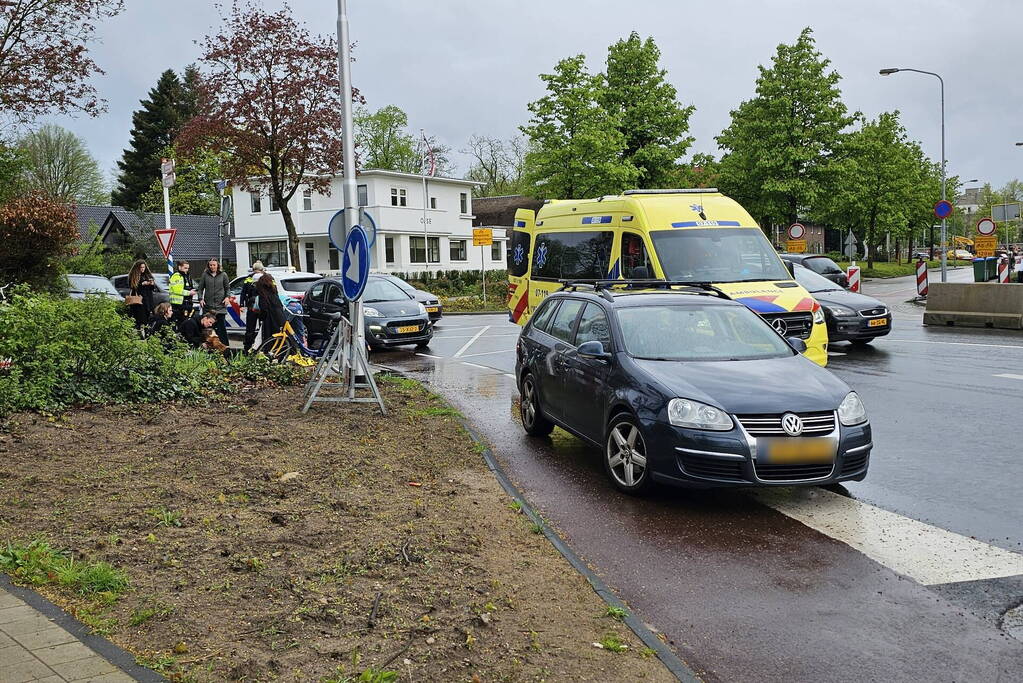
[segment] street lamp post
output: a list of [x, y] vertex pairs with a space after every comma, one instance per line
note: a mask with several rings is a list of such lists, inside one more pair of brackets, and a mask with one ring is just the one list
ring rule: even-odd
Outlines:
[[[946, 171], [945, 148], [944, 101], [944, 81], [938, 73], [909, 68], [886, 68], [880, 70], [879, 74], [885, 76], [904, 71], [919, 73], [934, 76], [939, 80], [940, 86], [941, 117], [941, 199], [946, 200]], [[947, 219], [943, 218], [941, 224], [942, 257], [941, 262], [941, 282], [947, 282]]]

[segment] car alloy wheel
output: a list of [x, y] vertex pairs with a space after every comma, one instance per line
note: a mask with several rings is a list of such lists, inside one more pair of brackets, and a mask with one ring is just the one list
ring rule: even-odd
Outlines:
[[636, 493], [646, 489], [650, 480], [645, 442], [638, 426], [627, 416], [621, 416], [612, 423], [606, 445], [605, 464], [607, 471], [616, 487], [627, 493]]
[[528, 375], [523, 379], [520, 402], [520, 415], [523, 426], [527, 433], [534, 436], [547, 436], [553, 429], [553, 424], [540, 412], [538, 392], [532, 375]]

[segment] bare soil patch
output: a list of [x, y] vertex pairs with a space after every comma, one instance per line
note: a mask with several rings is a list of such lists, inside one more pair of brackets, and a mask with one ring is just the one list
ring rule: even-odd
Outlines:
[[[605, 613], [605, 606], [585, 582], [514, 507], [485, 467], [473, 443], [441, 400], [400, 380], [383, 384], [390, 415], [383, 418], [368, 406], [319, 407], [300, 415], [301, 388], [250, 391], [202, 409], [173, 405], [79, 410], [55, 420], [32, 414], [19, 414], [0, 437], [0, 541], [24, 542], [39, 537], [89, 560], [106, 561], [127, 573], [131, 588], [110, 604], [51, 586], [39, 590], [152, 667], [177, 680], [342, 681], [371, 669], [392, 671], [407, 681], [674, 680], [623, 624]], [[622, 653], [593, 646], [610, 636], [628, 646]]]

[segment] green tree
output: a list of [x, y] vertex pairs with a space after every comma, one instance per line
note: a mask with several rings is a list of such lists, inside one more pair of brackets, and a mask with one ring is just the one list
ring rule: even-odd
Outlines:
[[635, 184], [640, 174], [639, 169], [623, 156], [626, 140], [619, 128], [622, 116], [601, 106], [599, 100], [602, 90], [602, 78], [588, 74], [582, 54], [559, 61], [552, 74], [541, 74], [548, 91], [545, 96], [529, 104], [528, 108], [532, 115], [528, 124], [519, 129], [528, 137], [530, 149], [526, 156], [525, 183], [532, 195], [540, 197], [577, 199], [618, 193]]
[[96, 161], [89, 152], [83, 140], [71, 132], [57, 125], [49, 124], [25, 136], [17, 143], [24, 159], [23, 172], [23, 184], [26, 189], [39, 190], [51, 197], [66, 203], [107, 204], [110, 199], [109, 189]]
[[24, 154], [16, 147], [0, 142], [0, 207], [20, 193], [25, 165]]
[[[414, 136], [409, 129], [407, 113], [395, 105], [387, 105], [373, 113], [364, 107], [357, 108], [354, 117], [356, 143], [359, 156], [360, 167], [368, 169], [380, 169], [419, 174], [424, 171], [425, 144], [421, 137]], [[449, 148], [441, 144], [432, 136], [426, 138], [433, 152], [437, 175], [445, 175], [450, 169]]]
[[175, 135], [196, 113], [194, 81], [198, 74], [193, 68], [189, 73], [190, 85], [186, 87], [172, 69], [162, 73], [156, 85], [141, 103], [141, 108], [133, 113], [133, 126], [130, 144], [117, 164], [120, 171], [112, 198], [114, 204], [133, 209], [140, 208], [142, 195], [149, 189], [154, 180], [160, 177], [160, 155], [171, 145]]
[[684, 106], [677, 101], [677, 89], [665, 80], [666, 71], [659, 67], [661, 52], [651, 37], [643, 41], [635, 31], [627, 38], [609, 46], [603, 87], [598, 97], [599, 104], [606, 110], [614, 113], [618, 119], [618, 129], [626, 141], [622, 156], [639, 170], [638, 185], [644, 188], [658, 188], [667, 186], [675, 168], [695, 138], [688, 135], [690, 118], [695, 106]]
[[522, 180], [525, 168], [526, 143], [521, 137], [515, 137], [505, 140], [478, 135], [472, 135], [468, 141], [468, 147], [462, 152], [471, 155], [470, 167], [464, 178], [482, 183], [481, 187], [474, 191], [474, 195], [484, 197], [517, 194], [521, 192]]
[[[222, 169], [223, 155], [201, 147], [189, 156], [175, 151], [173, 147], [167, 147], [160, 156], [175, 159], [176, 183], [169, 189], [170, 211], [175, 214], [200, 215], [218, 215], [220, 210], [220, 194], [214, 185], [225, 177]], [[163, 213], [163, 187], [160, 178], [154, 178], [149, 188], [140, 198], [140, 205], [143, 211], [159, 213]]]
[[690, 161], [679, 165], [669, 174], [666, 185], [671, 187], [684, 188], [714, 188], [719, 185], [720, 163], [712, 155], [703, 153], [696, 153]]
[[811, 218], [820, 212], [834, 187], [838, 171], [836, 151], [840, 146], [843, 132], [854, 120], [841, 100], [838, 72], [828, 70], [829, 63], [816, 48], [811, 28], [805, 28], [794, 45], [780, 44], [769, 68], [760, 65], [755, 97], [742, 103], [731, 114], [731, 123], [716, 139], [724, 154], [721, 161], [720, 182], [722, 189], [740, 201], [761, 221], [791, 222], [804, 215]]

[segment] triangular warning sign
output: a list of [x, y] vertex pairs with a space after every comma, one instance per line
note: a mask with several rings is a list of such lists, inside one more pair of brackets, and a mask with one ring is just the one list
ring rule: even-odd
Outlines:
[[168, 258], [171, 253], [176, 234], [176, 229], [170, 228], [172, 229], [163, 229], [155, 230], [154, 233], [165, 258]]

